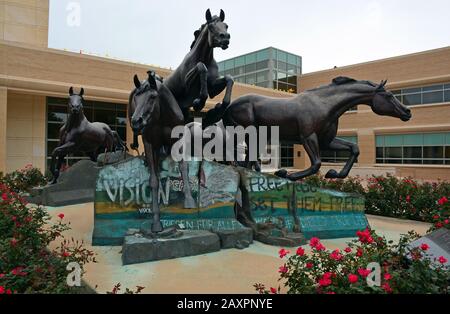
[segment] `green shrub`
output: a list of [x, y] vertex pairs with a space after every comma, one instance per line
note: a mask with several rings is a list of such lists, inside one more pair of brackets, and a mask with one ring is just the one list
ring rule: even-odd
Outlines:
[[[311, 253], [307, 254], [301, 246], [291, 256], [289, 251], [282, 249], [278, 252], [281, 259], [288, 258], [279, 269], [280, 276], [279, 281], [283, 282], [288, 294], [339, 294], [424, 293], [434, 293], [445, 294], [449, 292], [450, 276], [450, 269], [443, 264], [447, 262], [443, 256], [435, 260], [427, 254], [428, 247], [425, 243], [418, 247], [410, 248], [407, 244], [419, 237], [413, 231], [406, 235], [402, 235], [401, 240], [395, 244], [367, 229], [357, 233], [358, 239], [348, 243], [348, 247], [344, 251], [337, 250], [329, 251], [323, 246], [318, 238], [310, 239]], [[380, 270], [379, 274], [380, 282], [374, 285], [368, 285], [367, 277], [373, 278], [368, 263], [377, 263]], [[260, 293], [277, 293], [281, 292], [281, 286], [268, 288], [263, 284], [254, 284], [255, 289]]]
[[30, 189], [34, 187], [43, 185], [47, 184], [47, 179], [41, 172], [38, 168], [34, 168], [32, 165], [28, 165], [23, 168], [4, 175], [0, 171], [0, 184], [6, 185], [13, 191], [17, 193], [26, 192]]
[[[69, 272], [66, 268], [70, 262], [77, 262], [83, 274], [83, 266], [89, 262], [95, 262], [94, 253], [84, 248], [82, 242], [63, 238], [63, 232], [69, 229], [69, 225], [64, 222], [64, 214], [59, 214], [57, 223], [52, 223], [49, 215], [43, 207], [36, 207], [28, 206], [21, 197], [4, 184], [0, 184], [0, 235], [0, 292], [9, 293], [67, 293], [76, 292], [77, 288], [72, 288], [67, 285], [67, 279]], [[54, 241], [61, 241], [55, 250], [48, 249], [49, 244]]]

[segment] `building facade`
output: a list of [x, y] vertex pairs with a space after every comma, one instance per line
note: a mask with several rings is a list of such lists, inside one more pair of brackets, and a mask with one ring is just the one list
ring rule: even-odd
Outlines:
[[219, 70], [220, 75], [232, 75], [236, 82], [245, 84], [274, 89], [291, 93], [297, 93], [298, 89], [298, 78], [302, 72], [302, 57], [273, 47], [269, 47], [264, 49], [218, 62]]
[[[340, 119], [338, 136], [359, 144], [361, 154], [351, 174], [376, 174], [391, 173], [401, 176], [411, 176], [423, 179], [450, 179], [450, 47], [433, 50], [301, 75], [302, 58], [273, 48], [268, 48], [219, 63], [221, 74], [230, 74], [236, 77], [232, 98], [252, 93], [275, 97], [293, 97], [287, 90], [299, 92], [325, 84], [329, 84], [334, 77], [345, 76], [377, 82], [388, 78], [388, 88], [406, 105], [411, 107], [413, 118], [406, 124], [395, 118], [376, 116], [369, 107], [360, 105], [354, 110], [347, 113]], [[119, 133], [126, 142], [130, 143], [132, 135], [126, 116], [126, 106], [129, 94], [133, 87], [132, 76], [137, 73], [143, 79], [150, 68], [165, 78], [170, 74], [171, 70], [147, 65], [120, 61], [47, 48], [48, 18], [48, 0], [0, 0], [0, 171], [7, 172], [20, 168], [30, 163], [45, 171], [50, 154], [57, 143], [59, 128], [67, 117], [68, 87], [85, 88], [85, 114], [93, 121], [104, 121]], [[280, 166], [296, 169], [303, 169], [309, 166], [309, 161], [301, 145], [283, 145], [279, 148], [281, 153]], [[341, 168], [347, 158], [347, 154], [322, 151], [322, 166], [325, 170], [331, 167]], [[206, 109], [210, 108], [223, 98], [223, 93], [207, 103]], [[68, 165], [74, 162], [81, 156], [77, 155], [67, 158]]]

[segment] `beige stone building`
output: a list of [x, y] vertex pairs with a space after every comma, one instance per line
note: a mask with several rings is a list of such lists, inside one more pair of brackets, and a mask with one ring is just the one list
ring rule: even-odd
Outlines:
[[[62, 51], [48, 48], [48, 24], [49, 0], [0, 0], [0, 171], [11, 171], [30, 163], [44, 170], [50, 153], [57, 143], [57, 131], [67, 116], [67, 94], [70, 86], [85, 88], [85, 112], [89, 120], [108, 122], [129, 143], [132, 135], [126, 118], [126, 105], [130, 91], [133, 87], [132, 78], [136, 72], [143, 79], [147, 70], [152, 69], [165, 78], [171, 70], [139, 64]], [[392, 118], [375, 116], [368, 107], [358, 106], [357, 110], [345, 114], [340, 121], [339, 136], [358, 142], [362, 151], [353, 174], [392, 172], [402, 176], [409, 175], [427, 179], [450, 178], [450, 47], [302, 75], [298, 80], [300, 91], [330, 82], [332, 78], [341, 75], [376, 81], [389, 78], [388, 86], [400, 98], [412, 106], [413, 118], [408, 124]], [[286, 164], [298, 169], [307, 168], [308, 162], [300, 145], [282, 147], [283, 160]], [[236, 83], [233, 92], [233, 99], [247, 93], [255, 93], [278, 97], [289, 97], [287, 93], [264, 88]], [[324, 152], [324, 167], [335, 166], [345, 160], [345, 156]], [[207, 108], [221, 100], [221, 94], [215, 99], [209, 100]], [[67, 162], [76, 162], [77, 156]]]

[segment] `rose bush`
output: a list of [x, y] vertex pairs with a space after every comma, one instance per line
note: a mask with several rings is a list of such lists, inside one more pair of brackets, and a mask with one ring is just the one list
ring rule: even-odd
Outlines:
[[442, 227], [449, 227], [448, 221], [449, 217], [448, 207], [443, 206], [438, 203], [450, 197], [450, 183], [442, 181], [430, 183], [428, 182], [421, 183], [411, 178], [405, 178], [403, 179], [392, 176], [374, 176], [368, 179], [367, 185], [363, 185], [363, 180], [358, 177], [354, 178], [350, 177], [344, 180], [329, 180], [320, 175], [306, 178], [304, 182], [316, 187], [331, 189], [347, 192], [357, 193], [365, 197], [366, 205], [366, 213], [370, 214], [429, 222], [434, 224], [438, 223]]
[[13, 191], [17, 193], [26, 192], [30, 189], [34, 187], [43, 185], [47, 184], [47, 179], [41, 172], [38, 168], [35, 168], [30, 164], [23, 168], [4, 175], [0, 171], [0, 184], [6, 185]]
[[[0, 235], [0, 292], [11, 293], [66, 293], [77, 292], [77, 288], [68, 287], [66, 280], [69, 272], [66, 268], [69, 263], [76, 262], [80, 267], [83, 274], [83, 266], [89, 262], [96, 262], [94, 253], [84, 248], [82, 242], [63, 238], [63, 232], [69, 229], [69, 224], [64, 223], [64, 214], [59, 214], [56, 222], [52, 222], [50, 216], [43, 207], [29, 206], [19, 195], [4, 184], [0, 184]], [[53, 250], [48, 249], [49, 244], [54, 241], [60, 241], [59, 245]]]
[[[418, 238], [418, 235], [412, 232], [402, 236], [398, 244], [377, 235], [374, 231], [367, 230], [357, 232], [358, 240], [354, 240], [342, 251], [338, 249], [331, 251], [327, 250], [318, 238], [310, 239], [311, 252], [307, 254], [301, 246], [292, 254], [284, 249], [280, 250], [279, 255], [283, 262], [278, 271], [280, 275], [279, 281], [283, 282], [288, 294], [324, 294], [373, 293], [378, 294], [405, 293], [434, 293], [445, 294], [449, 292], [450, 284], [450, 269], [443, 265], [448, 261], [442, 256], [434, 260], [427, 254], [428, 246], [423, 244], [418, 247], [410, 248], [407, 244]], [[369, 285], [367, 279], [371, 274], [372, 270], [367, 268], [370, 263], [378, 263], [380, 267], [380, 280], [379, 285]], [[260, 293], [278, 293], [282, 290], [280, 286], [267, 288], [264, 284], [254, 284], [255, 289]]]

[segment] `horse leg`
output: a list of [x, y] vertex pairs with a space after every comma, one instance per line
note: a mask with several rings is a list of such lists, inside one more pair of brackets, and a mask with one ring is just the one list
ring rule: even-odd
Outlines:
[[134, 149], [139, 157], [140, 154], [138, 148], [139, 148], [138, 135], [138, 133], [134, 132], [133, 133], [133, 141], [130, 145], [130, 147], [133, 151]]
[[153, 220], [152, 224], [151, 231], [155, 233], [163, 231], [162, 225], [160, 220], [159, 197], [159, 179], [157, 175], [157, 171], [156, 164], [157, 160], [155, 160], [155, 153], [154, 155], [152, 144], [144, 139], [145, 158], [149, 167], [150, 173], [150, 186], [152, 190], [152, 206]]
[[[75, 145], [76, 144], [72, 142], [68, 142], [54, 149], [52, 153], [51, 169], [50, 170], [53, 176], [53, 180], [52, 180], [51, 184], [56, 184], [60, 174], [60, 168], [61, 168], [64, 156], [67, 155], [71, 148], [72, 149]], [[58, 156], [58, 160], [56, 168], [55, 167], [55, 161]]]
[[97, 154], [94, 150], [94, 152], [91, 152], [87, 153], [88, 156], [92, 162], [96, 162], [97, 160]]
[[208, 70], [205, 64], [199, 61], [195, 67], [188, 72], [185, 78], [185, 84], [189, 89], [192, 84], [195, 78], [199, 75], [200, 85], [200, 90], [199, 97], [193, 101], [193, 107], [196, 112], [200, 111], [204, 108], [206, 101], [208, 97], [208, 87], [207, 82], [208, 74]]
[[351, 154], [349, 158], [343, 168], [339, 173], [335, 169], [330, 169], [325, 176], [327, 178], [343, 178], [347, 177], [360, 152], [359, 151], [358, 145], [338, 138], [334, 138], [328, 146], [329, 149], [335, 151], [347, 151]]
[[305, 140], [303, 145], [311, 161], [311, 165], [308, 169], [290, 174], [288, 175], [286, 170], [280, 170], [275, 173], [276, 175], [281, 177], [286, 178], [292, 181], [296, 181], [303, 178], [317, 173], [321, 166], [320, 152], [318, 139], [317, 135], [314, 133], [305, 139]]
[[190, 187], [189, 176], [189, 165], [187, 161], [183, 160], [181, 161], [180, 162], [180, 170], [182, 175], [183, 185], [183, 190], [185, 198], [184, 199], [184, 208], [190, 209], [193, 208], [197, 208], [196, 203], [192, 196]]
[[234, 84], [234, 81], [231, 75], [226, 75], [222, 78], [217, 78], [213, 80], [208, 80], [208, 87], [209, 97], [212, 98], [216, 97], [218, 95], [225, 89], [225, 94], [222, 103], [222, 107], [220, 108], [226, 109], [230, 103], [231, 101], [232, 88]]

